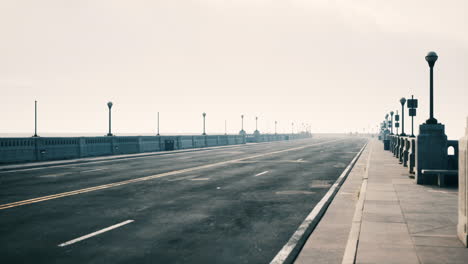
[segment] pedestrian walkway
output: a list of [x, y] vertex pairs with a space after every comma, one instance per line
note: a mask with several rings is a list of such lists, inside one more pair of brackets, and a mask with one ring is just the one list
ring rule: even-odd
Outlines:
[[415, 184], [407, 169], [400, 165], [390, 152], [384, 151], [381, 141], [372, 140], [350, 174], [319, 224], [307, 241], [299, 255], [295, 263], [446, 263], [468, 263], [468, 251], [458, 239], [456, 233], [456, 227], [458, 219], [458, 211], [457, 189], [453, 188], [422, 185]]

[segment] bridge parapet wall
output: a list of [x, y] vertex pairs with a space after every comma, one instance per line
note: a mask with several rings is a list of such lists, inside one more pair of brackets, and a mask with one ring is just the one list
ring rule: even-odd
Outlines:
[[248, 142], [262, 142], [304, 138], [311, 135], [272, 135], [264, 134], [251, 141], [247, 139], [250, 135], [222, 135], [192, 136], [114, 136], [110, 137], [106, 136], [98, 137], [42, 137], [20, 138], [0, 138], [0, 164], [67, 159], [122, 154], [128, 154], [169, 150], [178, 149], [201, 148], [211, 146], [220, 146], [227, 145], [244, 144]]

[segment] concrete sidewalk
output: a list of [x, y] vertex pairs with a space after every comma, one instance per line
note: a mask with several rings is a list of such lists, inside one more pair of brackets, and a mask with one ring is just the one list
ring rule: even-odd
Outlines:
[[384, 150], [381, 142], [375, 140], [370, 143], [325, 214], [321, 221], [304, 246], [295, 263], [439, 263], [468, 263], [468, 251], [458, 239], [456, 233], [458, 202], [456, 188], [441, 188], [434, 186], [418, 185], [411, 179], [407, 169], [400, 165], [390, 152]]

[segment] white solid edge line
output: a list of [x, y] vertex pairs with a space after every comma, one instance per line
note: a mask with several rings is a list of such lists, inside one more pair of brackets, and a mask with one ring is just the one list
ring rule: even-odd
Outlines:
[[253, 176], [259, 176], [267, 173], [270, 171], [265, 171], [260, 173], [259, 173]]
[[105, 228], [89, 234], [63, 243], [58, 245], [58, 247], [64, 247], [75, 243], [100, 234], [117, 228], [130, 223], [134, 222], [134, 220], [128, 220], [118, 224]]
[[356, 155], [346, 168], [331, 187], [328, 191], [316, 205], [313, 209], [301, 224], [288, 241], [272, 260], [269, 264], [275, 264], [292, 263], [296, 256], [291, 257], [295, 250], [299, 250], [298, 245], [306, 241], [301, 241], [307, 238], [311, 231], [311, 229], [317, 225], [321, 217], [324, 213], [328, 205], [334, 197], [342, 183], [366, 147], [367, 146], [367, 142]]

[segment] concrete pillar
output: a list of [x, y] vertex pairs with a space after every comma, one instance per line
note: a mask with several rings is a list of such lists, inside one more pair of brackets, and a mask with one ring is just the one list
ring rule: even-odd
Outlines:
[[78, 145], [79, 153], [79, 157], [82, 158], [80, 157], [85, 157], [87, 156], [86, 147], [86, 139], [84, 137], [80, 137], [78, 140], [79, 147]]
[[415, 153], [416, 144], [416, 139], [412, 138], [410, 140], [409, 160], [409, 173], [414, 174], [415, 160], [416, 151]]
[[137, 152], [140, 153], [142, 152], [143, 148], [142, 144], [143, 145], [142, 137], [140, 136], [138, 136], [137, 139]]
[[415, 179], [417, 184], [423, 184], [424, 182], [423, 176], [420, 172], [424, 169], [439, 169], [443, 170], [447, 169], [447, 137], [445, 133], [445, 126], [442, 124], [420, 124], [420, 131], [418, 136], [417, 136], [416, 153], [416, 172]]
[[467, 231], [468, 217], [468, 117], [467, 119], [467, 124], [465, 134], [466, 135], [459, 140], [459, 190], [458, 195], [459, 199], [458, 206], [458, 224], [457, 231], [459, 239], [463, 242], [464, 245], [468, 247], [468, 236]]

